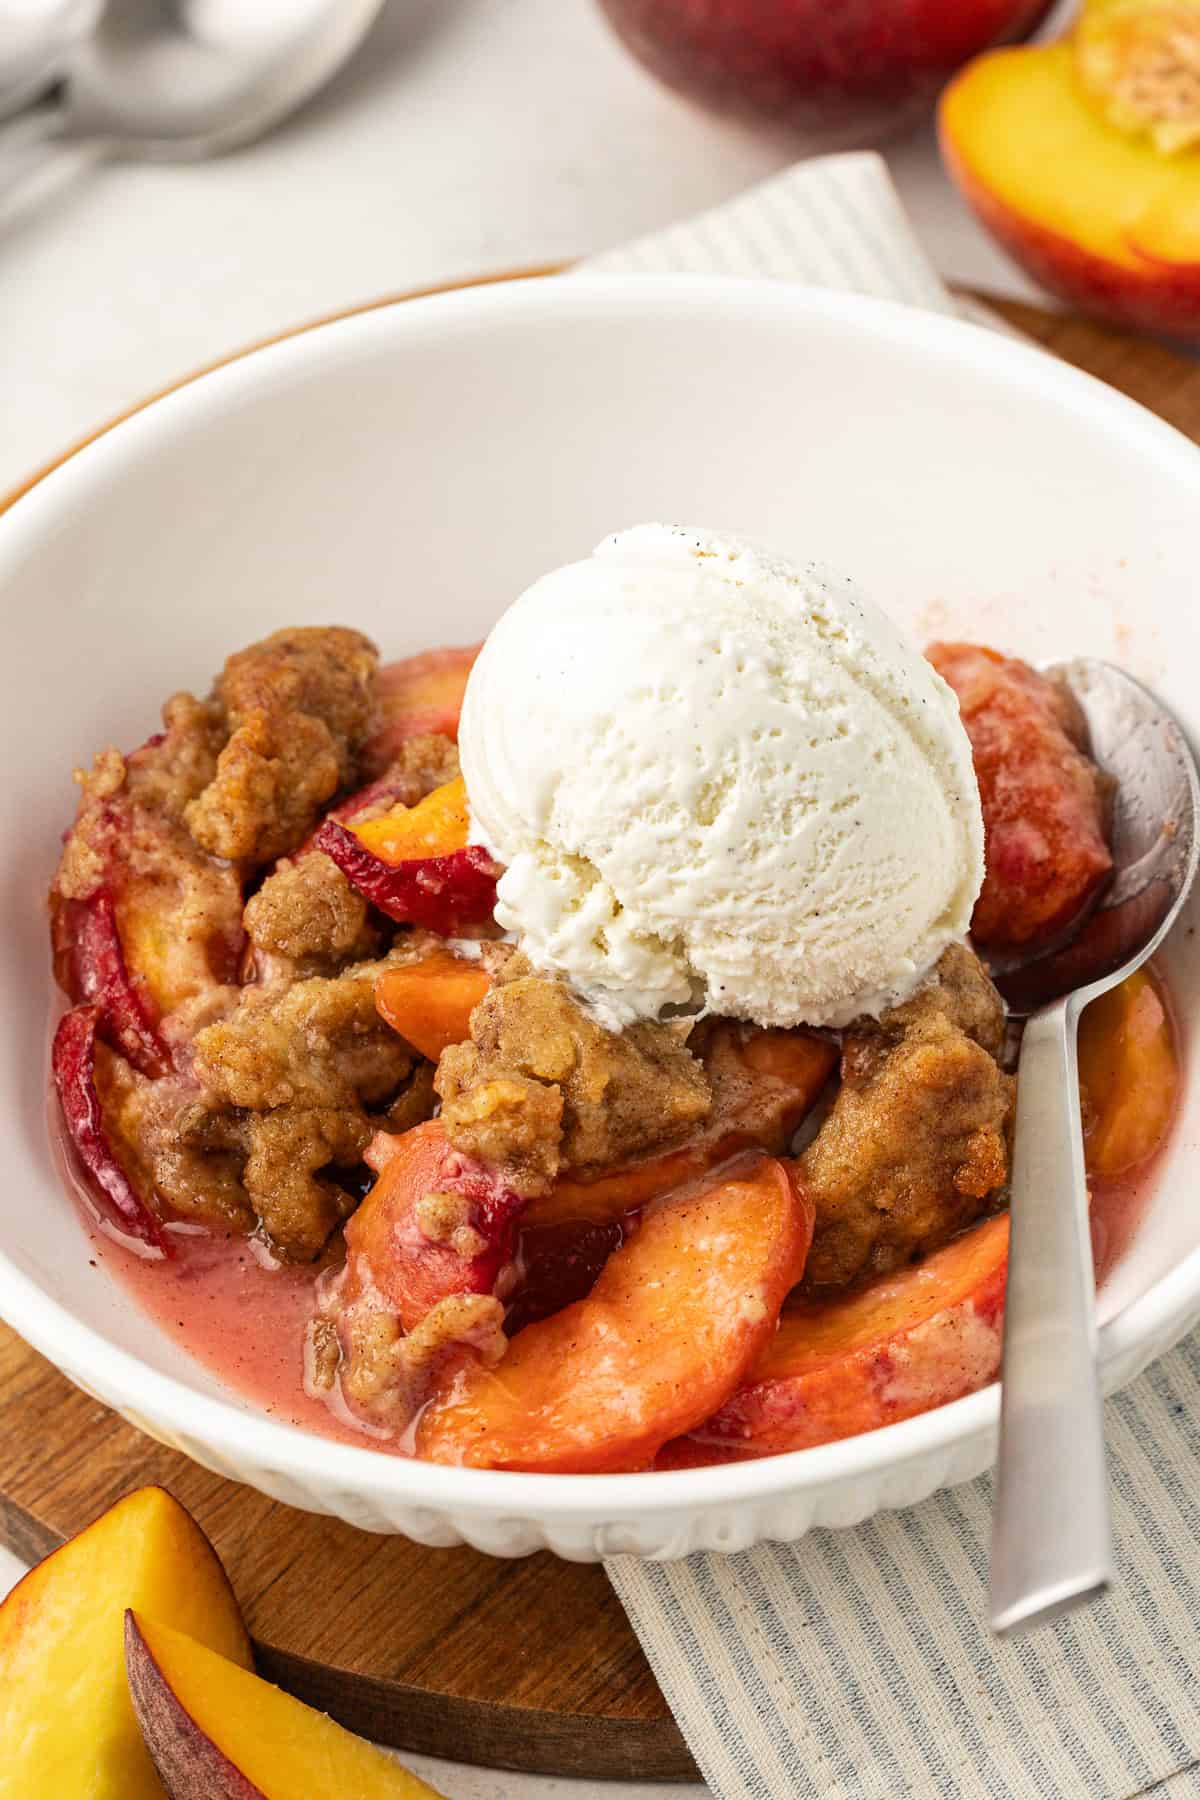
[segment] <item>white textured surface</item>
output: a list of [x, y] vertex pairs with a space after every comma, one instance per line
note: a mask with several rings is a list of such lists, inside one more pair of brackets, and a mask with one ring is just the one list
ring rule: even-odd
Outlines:
[[590, 557], [546, 574], [514, 602], [491, 632], [469, 680], [459, 737], [475, 829], [504, 866], [497, 915], [537, 966], [563, 971], [608, 1022], [619, 1026], [685, 1004], [771, 1026], [840, 1025], [906, 999], [950, 941], [965, 936], [983, 875], [983, 827], [969, 744], [952, 693], [874, 601], [844, 573], [784, 558], [732, 536], [679, 526], [633, 526], [602, 542]]
[[[0, 285], [0, 491], [140, 396], [259, 336], [377, 295], [494, 269], [582, 256], [618, 245], [727, 198], [793, 160], [794, 146], [709, 117], [659, 87], [630, 60], [606, 27], [593, 0], [389, 0], [379, 27], [331, 90], [265, 143], [209, 166], [90, 169], [85, 159], [59, 156], [32, 181], [0, 174], [0, 250], [7, 278]], [[961, 206], [940, 168], [930, 129], [924, 128], [887, 152], [903, 199], [936, 266], [949, 275], [1013, 293], [1032, 291]]]

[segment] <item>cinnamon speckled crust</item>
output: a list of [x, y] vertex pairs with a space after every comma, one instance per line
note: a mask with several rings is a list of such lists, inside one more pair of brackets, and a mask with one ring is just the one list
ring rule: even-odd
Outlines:
[[527, 1194], [545, 1193], [558, 1172], [605, 1167], [682, 1139], [708, 1119], [713, 1101], [708, 1077], [676, 1031], [667, 1025], [639, 1024], [616, 1036], [587, 1015], [560, 981], [533, 974], [523, 958], [515, 955], [497, 975], [492, 989], [471, 1015], [471, 1040], [443, 1052], [436, 1079], [448, 1140], [458, 1149], [502, 1173], [506, 1183]]
[[[244, 925], [260, 966], [278, 971], [279, 959], [287, 959], [294, 975], [330, 974], [350, 963], [379, 954], [386, 937], [364, 898], [356, 892], [340, 869], [320, 851], [307, 849], [292, 859], [282, 859], [245, 906]], [[458, 774], [458, 750], [449, 738], [430, 734], [410, 739], [372, 789], [364, 807], [338, 813], [347, 823], [357, 823], [399, 804], [411, 806]]]
[[376, 1013], [373, 982], [383, 964], [364, 963], [335, 978], [315, 977], [279, 988], [246, 988], [233, 1015], [200, 1031], [195, 1040], [195, 1075], [218, 1104], [259, 1111], [294, 1105], [310, 1106], [383, 1105], [410, 1073], [417, 1059], [415, 1053]]
[[351, 1170], [358, 1165], [374, 1128], [361, 1112], [349, 1108], [291, 1106], [251, 1117], [248, 1127], [249, 1151], [243, 1171], [244, 1187], [268, 1240], [295, 1262], [317, 1258], [333, 1230], [354, 1210], [355, 1200], [335, 1179], [322, 1178], [321, 1171], [329, 1168]]
[[310, 851], [293, 860], [284, 858], [246, 905], [243, 923], [257, 958], [287, 958], [301, 974], [329, 973], [347, 964], [377, 954], [383, 934], [370, 923], [368, 902], [353, 889], [340, 869], [322, 852]]
[[195, 1086], [186, 1077], [172, 1076], [151, 1081], [137, 1072], [124, 1058], [98, 1044], [96, 1048], [96, 1085], [110, 1138], [120, 1146], [120, 1157], [138, 1191], [157, 1202], [157, 1208], [213, 1228], [241, 1233], [254, 1229], [255, 1216], [240, 1179], [244, 1152], [242, 1129], [189, 1132], [185, 1126], [197, 1111]]
[[[334, 1327], [341, 1348], [340, 1383], [343, 1396], [354, 1411], [403, 1430], [436, 1388], [444, 1390], [463, 1363], [491, 1367], [498, 1363], [507, 1349], [502, 1302], [490, 1295], [466, 1294], [447, 1297], [432, 1308], [410, 1334], [404, 1335], [394, 1314], [360, 1301], [342, 1311]], [[329, 1351], [329, 1320], [317, 1319], [310, 1326], [316, 1361], [318, 1357], [327, 1383], [332, 1387], [336, 1367]]]
[[257, 867], [287, 853], [302, 843], [335, 793], [355, 779], [357, 756], [369, 725], [377, 657], [374, 646], [362, 634], [342, 627], [286, 629], [228, 658], [213, 699], [224, 711], [230, 732], [210, 784], [187, 806], [186, 823], [200, 847], [224, 858]]
[[[1004, 1003], [981, 961], [966, 944], [954, 944], [945, 951], [926, 982], [909, 1001], [886, 1014], [875, 1029], [888, 1037], [903, 1033], [940, 1014], [997, 1060], [1004, 1049], [1006, 1018]], [[869, 1022], [860, 1028], [869, 1032], [873, 1028]]]
[[995, 1061], [1004, 1009], [971, 952], [953, 946], [940, 961], [933, 980], [905, 1006], [845, 1034], [841, 1085], [827, 1117], [800, 1161], [800, 1170], [816, 1211], [816, 1228], [802, 1286], [809, 1292], [842, 1286], [862, 1277], [885, 1273], [936, 1247], [1000, 1202], [1009, 1173], [1009, 1140], [1015, 1085]]

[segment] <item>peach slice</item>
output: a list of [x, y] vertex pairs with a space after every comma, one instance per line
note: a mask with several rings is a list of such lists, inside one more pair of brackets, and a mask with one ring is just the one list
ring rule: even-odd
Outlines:
[[412, 860], [390, 866], [364, 848], [354, 833], [333, 821], [325, 822], [317, 836], [316, 845], [341, 869], [353, 887], [387, 916], [398, 922], [418, 925], [443, 936], [455, 936], [467, 928], [487, 922], [494, 913], [498, 867], [481, 847], [472, 846], [445, 856]]
[[801, 1273], [812, 1234], [812, 1209], [780, 1160], [764, 1157], [727, 1171], [701, 1192], [683, 1195], [646, 1214], [632, 1236], [609, 1258], [588, 1297], [523, 1330], [494, 1368], [476, 1362], [459, 1372], [448, 1393], [429, 1404], [418, 1425], [417, 1454], [432, 1460], [480, 1467], [573, 1472], [632, 1470], [647, 1467], [663, 1443], [690, 1430], [722, 1405], [773, 1335], [781, 1303]]
[[55, 1033], [51, 1057], [52, 1074], [69, 1137], [98, 1204], [105, 1216], [120, 1232], [150, 1246], [161, 1256], [169, 1254], [167, 1241], [156, 1213], [136, 1188], [120, 1158], [105, 1119], [98, 1074], [97, 1031], [101, 1011], [96, 1006], [77, 1007], [63, 1017]]
[[855, 1435], [936, 1407], [984, 1385], [996, 1377], [1000, 1363], [1009, 1224], [1005, 1214], [980, 1223], [920, 1263], [835, 1300], [801, 1303], [786, 1313], [740, 1389], [691, 1436], [688, 1445], [668, 1448], [662, 1466], [680, 1466], [699, 1461], [776, 1454]]
[[1110, 783], [1079, 745], [1084, 728], [1074, 699], [1060, 686], [1024, 662], [974, 644], [934, 643], [925, 651], [929, 661], [955, 691], [970, 741], [984, 819], [986, 876], [971, 919], [974, 942], [1003, 947], [1025, 946], [1057, 937], [1080, 916], [1113, 870], [1105, 832]]
[[444, 857], [466, 848], [469, 840], [470, 818], [465, 782], [459, 777], [433, 790], [414, 806], [397, 805], [381, 815], [352, 827], [361, 844], [381, 861], [393, 865], [412, 860]]
[[364, 751], [364, 764], [369, 774], [381, 774], [407, 739], [424, 734], [439, 734], [456, 738], [466, 682], [480, 648], [479, 644], [467, 647], [437, 649], [386, 665], [378, 673], [376, 688], [376, 721]]
[[797, 1127], [812, 1108], [838, 1063], [838, 1050], [831, 1041], [800, 1031], [765, 1030], [744, 1032], [738, 1027], [721, 1027], [723, 1057], [741, 1067], [747, 1078], [744, 1094], [729, 1107], [715, 1135], [673, 1151], [591, 1177], [561, 1177], [549, 1193], [530, 1202], [529, 1226], [546, 1226], [570, 1220], [612, 1221], [703, 1175], [745, 1148], [760, 1148], [776, 1153], [784, 1151]]
[[[157, 1029], [161, 1017], [217, 985], [235, 981], [243, 946], [241, 882], [235, 868], [203, 854], [182, 828], [118, 794], [99, 809], [89, 810], [75, 827], [100, 875], [86, 899], [65, 898], [56, 885], [49, 896], [56, 979], [73, 1001], [94, 1003], [100, 1007], [100, 1036], [151, 1078], [166, 1071], [170, 1061]], [[128, 759], [132, 770], [141, 752]]]
[[184, 1508], [161, 1488], [147, 1487], [129, 1494], [25, 1576], [0, 1607], [0, 1792], [21, 1800], [160, 1800], [164, 1792], [142, 1739], [127, 1691], [123, 1650], [124, 1614], [129, 1605], [146, 1610], [244, 1668], [251, 1667], [250, 1643], [234, 1596], [212, 1546]]
[[1086, 1007], [1080, 1022], [1078, 1046], [1079, 1074], [1085, 1121], [1085, 1150], [1089, 1172], [1100, 1177], [1115, 1177], [1133, 1170], [1152, 1156], [1166, 1136], [1177, 1098], [1179, 1069], [1170, 1019], [1150, 972], [1143, 969]]
[[515, 1222], [527, 1201], [447, 1145], [441, 1122], [434, 1119], [395, 1138], [383, 1158], [374, 1152], [378, 1178], [345, 1228], [347, 1254], [342, 1301], [349, 1307], [364, 1293], [395, 1313], [407, 1333], [413, 1331], [440, 1300], [464, 1294], [490, 1294], [513, 1253]]
[[349, 827], [330, 818], [318, 831], [314, 844], [335, 862], [357, 890], [393, 920], [417, 924], [445, 936], [488, 920], [494, 909], [499, 868], [481, 847], [468, 845], [469, 817], [465, 786], [460, 778], [437, 789], [413, 807], [398, 806], [380, 816]]
[[439, 1800], [437, 1792], [371, 1745], [238, 1664], [137, 1608], [126, 1614], [125, 1645], [129, 1689], [144, 1738], [170, 1800]]
[[171, 1058], [157, 1028], [160, 1010], [150, 998], [145, 983], [132, 980], [126, 961], [111, 890], [103, 886], [85, 901], [52, 899], [51, 926], [56, 972], [59, 983], [72, 999], [89, 1003], [95, 1014], [97, 1028], [104, 1040], [122, 1053], [140, 1072], [152, 1078], [167, 1072]]
[[940, 107], [940, 137], [945, 164], [985, 226], [1033, 277], [1070, 303], [1119, 324], [1191, 335], [1200, 327], [1200, 159], [1193, 146], [1200, 129], [1200, 110], [1194, 72], [1200, 49], [1200, 14], [1174, 0], [1090, 0], [1072, 40], [1025, 48], [993, 51], [968, 65], [946, 88]]
[[[385, 773], [329, 809], [322, 823], [329, 820], [348, 825], [355, 823], [367, 815], [374, 816], [389, 810], [400, 801], [402, 789], [395, 773]], [[290, 854], [292, 861], [315, 850], [319, 824], [300, 847]], [[408, 787], [407, 779], [401, 778]]]
[[480, 964], [446, 952], [437, 952], [417, 962], [386, 969], [375, 985], [376, 1008], [385, 1021], [423, 1055], [436, 1063], [444, 1048], [465, 1041], [470, 1035], [470, 1014], [490, 989], [491, 978]]

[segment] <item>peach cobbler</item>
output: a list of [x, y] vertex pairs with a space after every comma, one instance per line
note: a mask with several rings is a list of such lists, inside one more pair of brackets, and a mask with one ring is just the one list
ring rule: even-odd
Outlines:
[[[230, 656], [207, 698], [168, 698], [161, 730], [129, 755], [105, 749], [87, 773], [50, 896], [55, 974], [70, 1003], [53, 1040], [53, 1080], [97, 1241], [158, 1318], [229, 1379], [284, 1416], [402, 1453], [468, 1466], [551, 1471], [639, 1471], [783, 1452], [874, 1428], [974, 1390], [997, 1375], [1004, 1290], [1015, 1037], [985, 960], [1058, 942], [1085, 914], [1109, 876], [1109, 781], [1090, 759], [1082, 717], [1068, 689], [1018, 659], [966, 643], [934, 643], [922, 659], [854, 590], [726, 539], [641, 527], [527, 591], [477, 651], [435, 650], [382, 666], [369, 639], [343, 626], [282, 630]], [[1140, 973], [1085, 1014], [1079, 1061], [1099, 1263], [1120, 1253], [1138, 1180], [1168, 1129], [1178, 1077], [1172, 1026], [1157, 978]]]

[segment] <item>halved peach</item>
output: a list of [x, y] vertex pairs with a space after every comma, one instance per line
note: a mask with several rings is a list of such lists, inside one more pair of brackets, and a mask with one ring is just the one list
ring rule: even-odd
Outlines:
[[24, 1576], [0, 1607], [0, 1793], [22, 1800], [162, 1800], [163, 1791], [135, 1719], [126, 1683], [123, 1645], [125, 1609], [131, 1605], [148, 1611], [246, 1670], [251, 1666], [250, 1644], [235, 1597], [212, 1546], [184, 1508], [160, 1487], [145, 1487], [128, 1495]]
[[[439, 1800], [437, 1792], [374, 1747], [241, 1666], [138, 1608], [126, 1615], [125, 1650], [129, 1689], [144, 1738], [170, 1800]], [[91, 1794], [96, 1790], [77, 1788], [71, 1794]], [[136, 1800], [133, 1788], [120, 1792]]]
[[1170, 1018], [1150, 973], [1144, 968], [1087, 1007], [1080, 1021], [1078, 1047], [1080, 1085], [1084, 1111], [1086, 1160], [1089, 1171], [1102, 1178], [1123, 1175], [1150, 1159], [1165, 1138], [1176, 1103], [1179, 1079], [1179, 1068]]
[[435, 1119], [396, 1137], [385, 1159], [375, 1155], [378, 1178], [345, 1228], [347, 1257], [341, 1301], [349, 1307], [364, 1293], [396, 1314], [406, 1332], [412, 1332], [441, 1300], [465, 1294], [490, 1294], [513, 1253], [515, 1222], [527, 1202], [500, 1182], [447, 1145], [442, 1124]]
[[449, 1391], [428, 1406], [418, 1425], [417, 1454], [432, 1460], [480, 1467], [577, 1472], [646, 1468], [665, 1442], [688, 1431], [723, 1405], [773, 1334], [783, 1298], [799, 1278], [811, 1239], [812, 1209], [780, 1160], [764, 1157], [727, 1172], [702, 1192], [688, 1194], [647, 1213], [632, 1236], [609, 1258], [589, 1296], [520, 1332], [494, 1368], [476, 1362], [460, 1372]]
[[787, 1312], [738, 1391], [679, 1447], [666, 1450], [662, 1466], [679, 1466], [710, 1459], [777, 1454], [862, 1433], [930, 1409], [977, 1389], [996, 1377], [1000, 1365], [1009, 1222], [1005, 1214], [977, 1225], [920, 1263], [835, 1300], [799, 1303]]
[[440, 950], [416, 962], [386, 969], [375, 983], [376, 1008], [387, 1023], [427, 1058], [436, 1062], [443, 1050], [470, 1037], [470, 1015], [489, 990], [492, 980], [481, 964]]
[[437, 649], [386, 665], [379, 672], [376, 685], [376, 720], [364, 751], [364, 765], [370, 774], [380, 774], [395, 757], [401, 744], [411, 737], [431, 733], [456, 738], [463, 698], [469, 673], [481, 646]]
[[1074, 305], [1124, 325], [1191, 335], [1200, 327], [1200, 100], [1195, 73], [1200, 53], [1200, 13], [1177, 0], [1088, 0], [1073, 37], [1063, 42], [990, 52], [968, 65], [946, 88], [940, 107], [940, 139], [947, 168], [984, 224], [1035, 279]]

